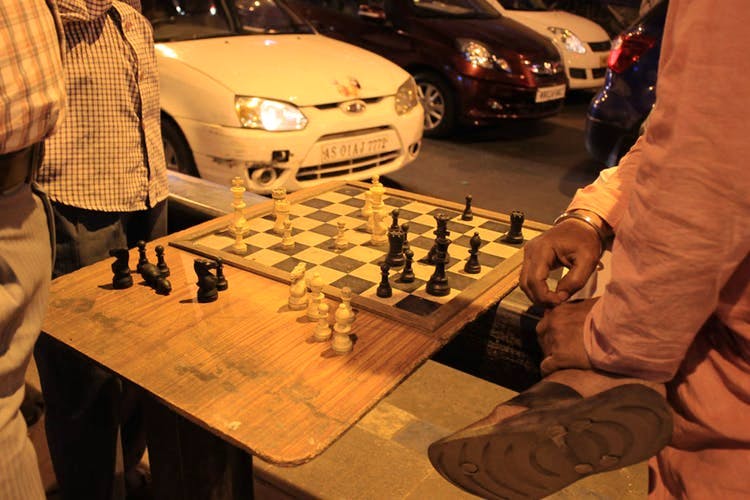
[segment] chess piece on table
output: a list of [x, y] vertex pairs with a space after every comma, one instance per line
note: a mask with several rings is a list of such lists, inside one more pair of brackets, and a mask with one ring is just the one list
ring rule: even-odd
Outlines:
[[163, 277], [167, 277], [170, 275], [170, 271], [165, 261], [164, 253], [165, 249], [162, 245], [156, 245], [155, 250], [157, 257], [157, 267]]
[[148, 286], [155, 290], [158, 294], [167, 295], [172, 291], [171, 283], [166, 278], [162, 276], [157, 266], [151, 263], [147, 263], [141, 266], [140, 274]]
[[338, 307], [335, 314], [335, 321], [333, 329], [333, 337], [331, 346], [333, 351], [338, 354], [344, 354], [350, 352], [352, 349], [352, 342], [349, 336], [352, 328], [351, 325], [353, 320], [351, 316], [351, 312], [342, 301]]
[[112, 284], [114, 289], [125, 289], [131, 287], [133, 283], [131, 272], [129, 268], [129, 251], [124, 248], [109, 249], [109, 255], [116, 259], [111, 265], [111, 267], [113, 274]]
[[291, 272], [290, 295], [288, 301], [288, 305], [291, 310], [302, 310], [307, 308], [308, 302], [307, 289], [304, 277], [306, 264], [303, 262], [299, 262]]
[[399, 282], [406, 283], [412, 283], [415, 279], [415, 275], [412, 268], [414, 252], [410, 249], [408, 249], [404, 252], [405, 256], [405, 263], [404, 268], [398, 280]]
[[283, 248], [288, 250], [294, 248], [295, 242], [292, 236], [292, 224], [291, 220], [287, 218], [283, 222], [284, 229], [281, 243]]
[[194, 261], [194, 270], [197, 276], [197, 280], [196, 285], [198, 286], [197, 297], [198, 302], [203, 303], [213, 302], [218, 299], [217, 279], [215, 275], [211, 272], [215, 265], [215, 263], [206, 259], [196, 258]]
[[290, 202], [285, 198], [277, 200], [275, 207], [275, 221], [273, 229], [273, 232], [278, 235], [282, 235], [284, 231], [284, 222], [288, 219], [290, 212]]
[[503, 242], [514, 244], [522, 243], [524, 240], [522, 229], [525, 217], [524, 213], [521, 211], [512, 211], [510, 215], [510, 229], [502, 239]]
[[237, 175], [231, 182], [232, 186], [230, 188], [233, 198], [231, 205], [234, 210], [233, 220], [229, 229], [232, 234], [241, 238], [246, 230], [247, 221], [242, 210], [246, 207], [243, 197], [246, 190], [243, 179]]
[[335, 240], [334, 245], [335, 249], [339, 250], [343, 250], [348, 247], [348, 243], [345, 235], [346, 225], [344, 221], [337, 222], [338, 231]]
[[465, 209], [464, 210], [461, 217], [462, 220], [469, 221], [473, 220], [473, 214], [471, 205], [472, 201], [472, 195], [466, 195], [465, 199], [466, 201]]
[[139, 240], [136, 244], [139, 254], [139, 259], [136, 267], [136, 271], [140, 273], [143, 265], [149, 263], [147, 256], [146, 249], [146, 244], [144, 240]]
[[389, 250], [386, 256], [385, 262], [392, 267], [400, 267], [404, 265], [405, 259], [403, 250], [404, 234], [399, 225], [396, 225], [394, 230], [393, 225], [388, 231]]
[[352, 323], [355, 318], [355, 314], [353, 309], [351, 305], [352, 295], [352, 291], [350, 287], [345, 286], [341, 288], [341, 300], [342, 302], [349, 312]]
[[373, 207], [373, 211], [372, 215], [373, 225], [370, 243], [375, 246], [379, 246], [384, 245], [388, 241], [387, 234], [387, 227], [384, 221], [384, 214], [381, 208]]
[[376, 296], [383, 298], [387, 298], [392, 296], [392, 289], [389, 280], [389, 275], [390, 267], [387, 263], [383, 263], [380, 267], [381, 271], [381, 280], [376, 292]]
[[318, 322], [314, 331], [313, 337], [315, 340], [320, 342], [329, 340], [331, 336], [331, 330], [328, 319], [329, 307], [325, 301], [323, 301], [319, 304], [318, 313]]
[[227, 281], [223, 271], [224, 267], [223, 263], [223, 259], [220, 257], [215, 258], [216, 280], [216, 286], [217, 290], [222, 291], [228, 289], [228, 281]]
[[481, 272], [481, 266], [478, 259], [478, 252], [482, 242], [481, 238], [476, 231], [470, 240], [470, 247], [469, 252], [470, 256], [466, 263], [464, 267], [464, 272], [471, 274], [477, 274]]
[[310, 293], [308, 302], [307, 313], [307, 318], [316, 322], [319, 318], [319, 305], [325, 298], [322, 291], [324, 283], [318, 272], [314, 272], [312, 279], [310, 281]]

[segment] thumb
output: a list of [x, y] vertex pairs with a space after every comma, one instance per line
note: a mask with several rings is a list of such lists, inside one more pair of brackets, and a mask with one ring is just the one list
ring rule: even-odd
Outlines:
[[559, 296], [565, 296], [565, 300], [578, 291], [584, 286], [591, 276], [596, 268], [596, 261], [584, 264], [582, 263], [575, 263], [563, 277], [559, 281], [557, 285], [556, 292]]
[[556, 371], [560, 368], [556, 359], [552, 355], [544, 358], [540, 365], [540, 370], [543, 377], [547, 376], [553, 372]]

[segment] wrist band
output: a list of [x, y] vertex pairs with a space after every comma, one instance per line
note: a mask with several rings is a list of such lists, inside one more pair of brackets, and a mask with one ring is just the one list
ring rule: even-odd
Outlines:
[[591, 216], [575, 211], [566, 211], [556, 218], [553, 222], [553, 226], [558, 224], [568, 219], [576, 219], [584, 222], [594, 229], [599, 239], [602, 252], [606, 246], [608, 237], [603, 228], [599, 226]]

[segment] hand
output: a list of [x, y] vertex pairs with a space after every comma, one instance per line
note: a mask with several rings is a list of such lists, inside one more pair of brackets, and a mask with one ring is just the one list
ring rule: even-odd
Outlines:
[[[601, 243], [595, 230], [584, 222], [574, 219], [567, 219], [527, 243], [524, 250], [524, 259], [520, 277], [520, 286], [532, 302], [547, 306], [555, 306], [565, 301], [574, 293], [583, 287], [597, 266], [601, 253]], [[551, 271], [562, 266], [568, 267], [569, 271], [558, 283], [555, 291], [550, 290], [546, 281]]]
[[591, 309], [598, 299], [587, 299], [560, 305], [546, 311], [544, 316], [537, 325], [536, 329], [539, 342], [545, 357], [541, 364], [541, 373], [545, 376], [554, 371], [567, 368], [592, 369], [583, 341], [583, 329], [586, 318]]

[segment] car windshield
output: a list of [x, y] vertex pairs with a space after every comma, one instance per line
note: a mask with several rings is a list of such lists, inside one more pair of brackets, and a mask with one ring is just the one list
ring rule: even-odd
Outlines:
[[419, 16], [428, 17], [455, 18], [494, 18], [499, 17], [498, 11], [488, 2], [484, 0], [412, 0], [414, 8]]
[[498, 0], [504, 8], [510, 10], [533, 11], [542, 11], [551, 10], [545, 0]]
[[156, 42], [187, 40], [245, 34], [313, 33], [312, 28], [289, 11], [281, 7], [273, 0], [237, 0], [230, 2], [219, 0], [142, 0], [142, 9], [144, 16], [148, 18], [154, 28], [154, 38]]

